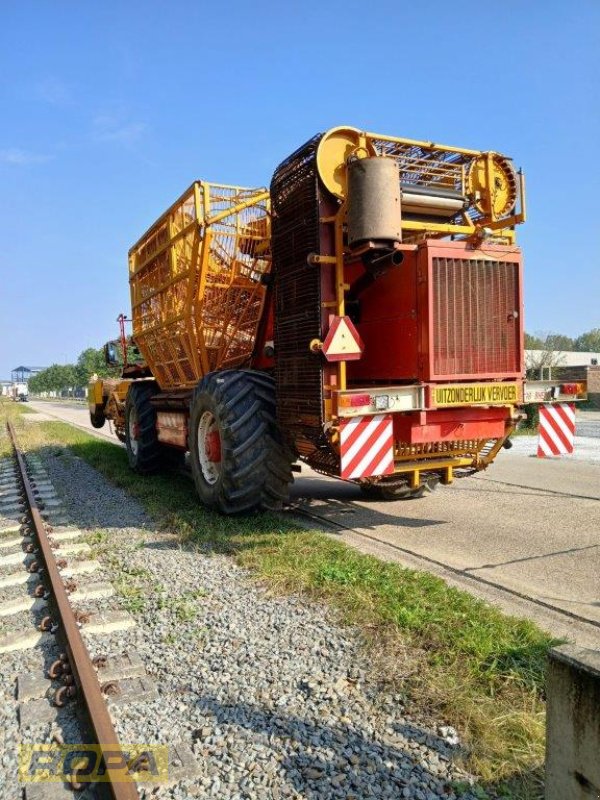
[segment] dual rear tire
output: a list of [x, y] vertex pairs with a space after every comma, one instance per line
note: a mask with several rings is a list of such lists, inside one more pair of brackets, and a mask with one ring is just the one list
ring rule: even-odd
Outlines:
[[[275, 388], [273, 379], [265, 373], [248, 370], [226, 370], [206, 375], [196, 387], [191, 402], [188, 445], [191, 469], [197, 492], [203, 504], [226, 514], [279, 509], [286, 500], [292, 476], [293, 451], [284, 442], [276, 422]], [[130, 466], [139, 474], [149, 474], [158, 470], [165, 461], [166, 448], [158, 440], [156, 426], [156, 410], [151, 402], [151, 397], [159, 391], [155, 381], [140, 381], [132, 384], [128, 391], [125, 414], [126, 449]]]

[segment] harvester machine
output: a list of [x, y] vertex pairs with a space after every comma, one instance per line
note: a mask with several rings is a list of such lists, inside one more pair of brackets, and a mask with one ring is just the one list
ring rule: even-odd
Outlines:
[[99, 379], [90, 388], [90, 411], [96, 427], [109, 417], [125, 442], [130, 465], [141, 474], [158, 470], [169, 449], [188, 457], [201, 502], [227, 513], [279, 508], [286, 499], [296, 460], [319, 472], [357, 483], [367, 496], [382, 499], [416, 498], [433, 487], [487, 468], [514, 431], [526, 402], [569, 402], [584, 397], [585, 387], [579, 384], [528, 386], [524, 383], [522, 259], [514, 228], [525, 219], [524, 177], [500, 154], [364, 132], [341, 126], [311, 139], [276, 168], [269, 191], [195, 181], [129, 251], [133, 339], [145, 363], [125, 367], [121, 379], [106, 383]]

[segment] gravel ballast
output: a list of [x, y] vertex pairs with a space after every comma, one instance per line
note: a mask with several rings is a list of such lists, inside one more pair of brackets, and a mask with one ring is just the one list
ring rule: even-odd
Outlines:
[[[49, 449], [43, 462], [73, 524], [88, 531], [93, 553], [104, 565], [102, 574], [95, 574], [93, 580], [110, 580], [120, 594], [99, 605], [129, 609], [138, 623], [134, 629], [102, 636], [84, 636], [92, 655], [116, 656], [128, 650], [138, 652], [159, 693], [156, 700], [111, 706], [117, 732], [122, 743], [187, 743], [195, 754], [199, 773], [151, 796], [222, 798], [226, 800], [266, 800], [282, 798], [414, 798], [420, 800], [456, 797], [453, 782], [470, 782], [453, 761], [461, 748], [454, 730], [444, 721], [424, 720], [410, 713], [400, 697], [380, 686], [370, 674], [370, 667], [357, 630], [340, 626], [327, 608], [293, 596], [273, 596], [228, 557], [207, 553], [158, 532], [138, 502], [108, 482], [81, 459]], [[6, 732], [0, 762], [0, 787], [11, 773], [14, 745], [14, 699], [8, 704], [7, 688], [27, 662], [36, 661], [31, 654], [0, 659], [3, 692], [0, 726]], [[459, 795], [467, 799], [479, 796], [469, 791]]]

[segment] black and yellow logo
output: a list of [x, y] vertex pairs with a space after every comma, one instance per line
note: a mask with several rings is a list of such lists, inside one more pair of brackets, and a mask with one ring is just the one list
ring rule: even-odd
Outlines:
[[18, 771], [19, 781], [23, 783], [38, 782], [64, 782], [69, 783], [75, 780], [79, 783], [126, 782], [150, 782], [158, 784], [166, 782], [168, 778], [168, 746], [143, 744], [112, 746], [104, 746], [88, 744], [20, 744], [19, 748], [18, 761]]

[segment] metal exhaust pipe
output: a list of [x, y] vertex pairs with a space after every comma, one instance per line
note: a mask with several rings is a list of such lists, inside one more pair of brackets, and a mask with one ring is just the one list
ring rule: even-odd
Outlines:
[[375, 268], [378, 270], [384, 270], [391, 267], [400, 265], [404, 259], [404, 253], [399, 250], [392, 250], [394, 251], [381, 253], [374, 258], [368, 261], [368, 268]]

